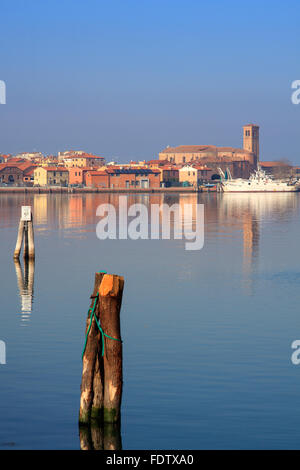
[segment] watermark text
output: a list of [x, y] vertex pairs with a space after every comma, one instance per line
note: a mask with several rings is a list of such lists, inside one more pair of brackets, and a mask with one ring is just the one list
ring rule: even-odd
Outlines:
[[153, 204], [147, 205], [138, 203], [128, 206], [127, 196], [119, 196], [118, 214], [114, 205], [108, 203], [99, 205], [95, 214], [102, 219], [96, 225], [96, 235], [101, 240], [110, 239], [155, 240], [161, 239], [168, 240], [172, 238], [177, 239], [186, 239], [185, 250], [199, 250], [203, 248], [204, 242], [204, 204], [174, 204], [170, 206], [167, 204]]
[[0, 365], [5, 365], [6, 363], [6, 345], [4, 341], [0, 340]]
[[4, 81], [2, 80], [0, 80], [0, 104], [6, 104], [6, 85]]
[[292, 94], [291, 99], [292, 103], [296, 105], [298, 105], [300, 102], [300, 80], [296, 80], [292, 82], [292, 84], [291, 88], [295, 90]]

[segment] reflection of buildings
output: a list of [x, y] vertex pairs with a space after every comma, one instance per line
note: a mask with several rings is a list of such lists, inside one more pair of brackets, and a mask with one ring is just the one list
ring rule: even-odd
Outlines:
[[259, 236], [259, 222], [252, 214], [248, 213], [243, 216], [243, 269], [244, 275], [249, 276], [252, 272], [254, 270], [255, 262], [258, 258]]
[[34, 276], [35, 262], [32, 260], [24, 260], [24, 273], [23, 273], [21, 264], [19, 260], [15, 260], [15, 266], [18, 285], [20, 298], [21, 298], [21, 324], [26, 326], [30, 320], [32, 310], [33, 298]]
[[253, 282], [253, 275], [258, 261], [259, 251], [260, 233], [265, 222], [270, 220], [279, 221], [284, 215], [285, 221], [298, 207], [298, 198], [296, 194], [292, 193], [279, 193], [275, 194], [271, 193], [239, 193], [233, 194], [227, 193], [221, 195], [221, 214], [226, 215], [227, 219], [232, 221], [233, 227], [237, 230], [243, 229], [243, 263], [244, 285], [248, 288], [252, 286]]

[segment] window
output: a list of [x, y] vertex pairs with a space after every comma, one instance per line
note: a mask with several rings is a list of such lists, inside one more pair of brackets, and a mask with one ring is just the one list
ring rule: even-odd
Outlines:
[[75, 172], [75, 176], [77, 176], [77, 172]]
[[186, 157], [184, 155], [182, 158], [183, 163], [187, 162], [186, 161]]

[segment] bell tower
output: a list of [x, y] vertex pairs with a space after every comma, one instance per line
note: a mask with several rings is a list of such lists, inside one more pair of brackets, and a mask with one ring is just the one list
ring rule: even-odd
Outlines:
[[256, 160], [256, 165], [258, 164], [259, 160], [259, 125], [250, 124], [248, 125], [243, 126], [243, 149], [247, 150], [255, 154]]

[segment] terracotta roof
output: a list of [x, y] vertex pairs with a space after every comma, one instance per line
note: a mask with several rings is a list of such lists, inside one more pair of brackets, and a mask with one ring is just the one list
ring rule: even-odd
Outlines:
[[65, 159], [74, 159], [78, 158], [93, 159], [99, 159], [104, 160], [104, 157], [98, 156], [87, 154], [76, 154], [72, 155], [66, 155], [62, 157]]
[[259, 162], [262, 167], [268, 167], [291, 166], [291, 164], [279, 161], [265, 161], [263, 162], [261, 161]]
[[94, 171], [92, 170], [97, 171], [94, 167], [72, 167], [68, 168], [68, 171]]
[[198, 153], [210, 151], [219, 152], [226, 152], [245, 153], [249, 154], [253, 153], [248, 150], [239, 148], [231, 147], [219, 147], [212, 145], [181, 145], [183, 146], [171, 147], [166, 148], [159, 153]]
[[180, 145], [182, 146], [172, 147], [168, 147], [163, 150], [159, 153], [194, 153], [211, 150], [216, 150], [216, 146], [210, 145]]
[[174, 170], [174, 171], [179, 169], [179, 167], [170, 165], [165, 165], [161, 167], [160, 170]]
[[166, 160], [162, 160], [156, 159], [158, 160], [151, 160], [145, 163], [148, 164], [159, 164], [163, 165], [165, 163], [163, 162], [168, 162], [167, 158]]
[[6, 162], [8, 163], [4, 163], [0, 164], [0, 170], [2, 170], [6, 168], [17, 168], [21, 170], [22, 171], [29, 169], [27, 168], [35, 167], [36, 165], [30, 162], [20, 162], [22, 163], [12, 162], [14, 163]]
[[63, 167], [42, 167], [38, 166], [37, 168], [46, 170], [47, 171], [57, 171], [68, 172], [69, 170], [67, 168]]
[[224, 152], [228, 151], [226, 152], [244, 153], [251, 154], [252, 152], [248, 150], [239, 148], [229, 147], [216, 147], [217, 151], [220, 152], [224, 151]]
[[93, 176], [99, 176], [99, 175], [103, 176], [107, 176], [108, 174], [109, 173], [105, 170], [106, 171], [102, 171], [90, 170], [92, 171], [88, 171], [88, 175], [89, 174]]

